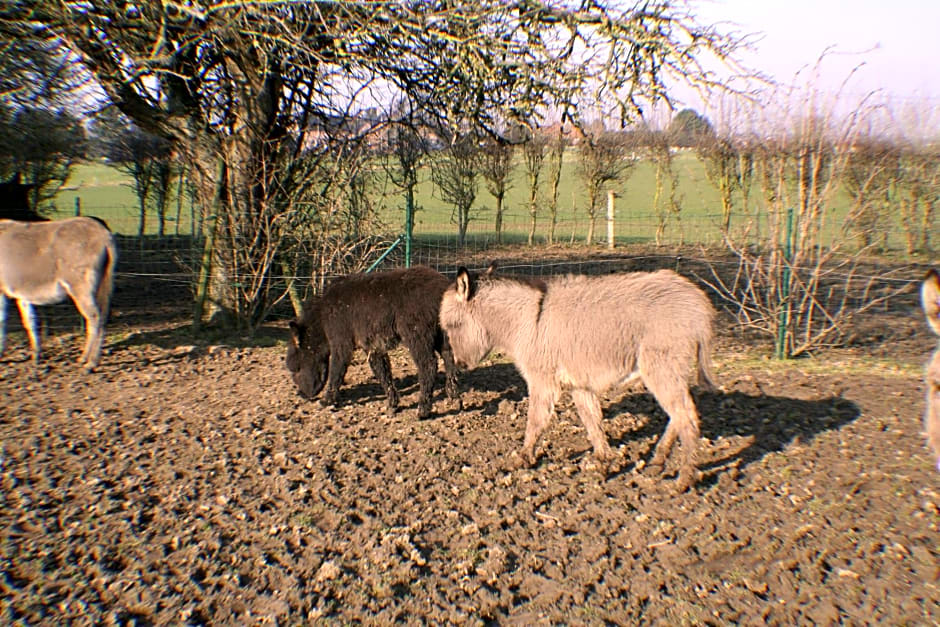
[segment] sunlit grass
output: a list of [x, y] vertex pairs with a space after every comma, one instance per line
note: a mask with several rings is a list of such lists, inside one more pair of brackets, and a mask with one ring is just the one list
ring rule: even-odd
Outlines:
[[[66, 185], [55, 199], [56, 217], [74, 216], [76, 199], [80, 199], [81, 213], [102, 217], [117, 233], [136, 234], [139, 222], [139, 209], [129, 175], [114, 167], [97, 162], [77, 165]], [[682, 151], [675, 155], [674, 167], [678, 175], [678, 194], [681, 210], [679, 218], [669, 217], [664, 244], [691, 243], [715, 244], [721, 242], [719, 227], [721, 208], [718, 193], [707, 180], [703, 164], [692, 151]], [[644, 159], [631, 169], [625, 179], [612, 185], [617, 197], [615, 205], [615, 241], [619, 244], [653, 242], [658, 220], [654, 204], [655, 190], [655, 166]], [[558, 222], [555, 235], [557, 242], [583, 241], [588, 231], [587, 197], [579, 176], [577, 152], [570, 150], [565, 156], [558, 196]], [[451, 207], [441, 199], [430, 180], [430, 169], [424, 167], [416, 199], [415, 236], [427, 239], [452, 238], [457, 234]], [[522, 162], [518, 158], [504, 204], [504, 243], [525, 243], [530, 227], [527, 186]], [[495, 200], [481, 180], [468, 234], [470, 241], [494, 242], [494, 220]], [[392, 232], [402, 232], [404, 223], [403, 196], [393, 186], [379, 181], [374, 199], [381, 219]], [[183, 196], [178, 223], [175, 189], [168, 213], [167, 233], [190, 233], [195, 226], [188, 199]], [[848, 199], [841, 193], [833, 202], [827, 220], [828, 227], [824, 240], [837, 236], [848, 207]], [[549, 226], [546, 169], [542, 175], [542, 191], [536, 223], [536, 240], [540, 243], [546, 241]], [[606, 241], [606, 209], [602, 207], [596, 225], [596, 241]], [[732, 228], [741, 230], [753, 220], [753, 210], [747, 215], [738, 215], [733, 219]], [[145, 228], [148, 234], [157, 233], [156, 217], [148, 214]]]

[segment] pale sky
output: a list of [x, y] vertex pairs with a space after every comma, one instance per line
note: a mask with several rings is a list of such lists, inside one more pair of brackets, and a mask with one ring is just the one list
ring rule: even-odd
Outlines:
[[851, 79], [849, 92], [856, 97], [877, 89], [897, 104], [914, 101], [940, 108], [940, 0], [688, 0], [689, 5], [703, 23], [731, 22], [723, 30], [763, 33], [752, 50], [742, 53], [742, 58], [748, 65], [768, 74], [781, 83], [792, 84], [797, 72], [806, 68], [796, 83], [805, 85], [818, 58], [828, 46], [834, 49], [822, 64], [821, 88], [835, 91], [857, 65], [865, 63]]

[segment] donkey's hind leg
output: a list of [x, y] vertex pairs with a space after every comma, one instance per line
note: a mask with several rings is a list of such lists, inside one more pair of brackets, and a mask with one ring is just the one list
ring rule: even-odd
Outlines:
[[698, 414], [682, 369], [674, 367], [679, 360], [669, 361], [665, 354], [660, 354], [658, 359], [646, 361], [641, 354], [640, 368], [645, 385], [669, 417], [666, 430], [657, 446], [650, 466], [655, 469], [664, 467], [667, 458], [677, 438], [681, 441], [683, 457], [677, 487], [679, 491], [685, 491], [696, 482], [698, 474], [695, 463], [700, 434]]
[[99, 308], [93, 292], [85, 293], [69, 292], [76, 307], [85, 320], [86, 332], [86, 340], [80, 362], [85, 368], [89, 370], [94, 368], [98, 365], [104, 337], [104, 317]]
[[408, 348], [416, 366], [419, 386], [419, 395], [417, 413], [417, 419], [425, 419], [431, 414], [435, 381], [437, 373], [437, 357], [434, 351], [433, 343], [427, 341], [423, 338], [417, 338], [417, 340], [410, 342]]
[[369, 364], [375, 376], [386, 392], [388, 413], [392, 413], [396, 411], [399, 403], [399, 397], [398, 392], [395, 386], [388, 355], [385, 351], [377, 350], [369, 354]]
[[22, 299], [18, 299], [17, 304], [23, 324], [27, 332], [33, 357], [34, 364], [37, 365], [41, 359], [41, 348], [39, 336], [38, 319], [33, 305], [27, 301]]

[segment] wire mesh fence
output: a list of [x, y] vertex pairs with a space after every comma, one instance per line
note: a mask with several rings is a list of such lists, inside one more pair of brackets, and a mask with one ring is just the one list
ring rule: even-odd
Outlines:
[[[723, 244], [719, 215], [669, 216], [665, 219], [650, 213], [621, 211], [614, 219], [614, 247], [608, 247], [606, 221], [597, 220], [594, 245], [586, 245], [587, 217], [557, 221], [552, 244], [547, 241], [550, 225], [545, 216], [537, 216], [532, 246], [528, 244], [532, 218], [520, 212], [505, 215], [502, 236], [498, 237], [488, 216], [471, 222], [462, 244], [455, 225], [446, 222], [416, 221], [411, 263], [429, 266], [451, 276], [460, 265], [482, 270], [495, 260], [505, 272], [535, 276], [548, 276], [567, 273], [603, 273], [670, 268], [704, 282], [715, 272], [732, 271], [738, 262]], [[198, 220], [166, 221], [163, 235], [148, 230], [156, 224], [149, 216], [146, 236], [138, 237], [139, 217], [131, 207], [84, 207], [83, 214], [103, 216], [117, 236], [119, 249], [115, 308], [151, 305], [176, 309], [178, 317], [189, 315], [203, 242]], [[891, 233], [884, 240], [896, 244], [874, 258], [855, 278], [877, 278], [896, 289], [900, 285], [914, 286], [919, 281], [930, 258], [912, 259], [901, 253], [901, 233]], [[732, 233], [757, 245], [766, 240], [766, 217], [737, 215], [732, 218]], [[379, 270], [405, 266], [404, 247], [400, 245], [390, 251], [374, 247], [361, 265], [366, 268], [385, 254], [375, 268]], [[59, 307], [45, 318], [49, 329], [75, 329], [81, 322], [68, 305]], [[269, 277], [278, 285], [271, 293], [281, 292], [289, 280], [315, 291], [311, 276], [287, 275], [280, 268]], [[287, 297], [267, 317], [276, 323], [295, 315]], [[387, 242], [395, 241], [401, 233], [386, 233]], [[237, 282], [243, 278], [229, 273], [224, 279]], [[905, 300], [902, 306], [913, 306]]]

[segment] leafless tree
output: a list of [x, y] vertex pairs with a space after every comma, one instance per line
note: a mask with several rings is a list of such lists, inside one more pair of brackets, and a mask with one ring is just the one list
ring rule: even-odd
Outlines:
[[597, 217], [602, 206], [605, 187], [614, 182], [624, 182], [637, 161], [635, 147], [632, 142], [632, 134], [604, 130], [602, 127], [594, 130], [582, 130], [582, 137], [578, 147], [578, 172], [587, 192], [587, 211], [589, 223], [586, 243], [593, 244]]
[[734, 209], [733, 196], [734, 192], [739, 189], [742, 182], [742, 177], [739, 168], [741, 164], [738, 148], [731, 138], [713, 135], [697, 144], [696, 153], [704, 165], [705, 173], [708, 180], [718, 192], [721, 203], [722, 215], [720, 227], [722, 233], [726, 234], [730, 228], [731, 218]]
[[893, 190], [897, 188], [901, 175], [901, 161], [898, 147], [892, 142], [869, 131], [858, 138], [848, 159], [843, 177], [843, 184], [852, 201], [844, 226], [845, 236], [854, 238], [858, 247], [865, 249], [879, 244], [883, 247], [887, 244], [888, 229], [890, 222], [890, 201]]
[[548, 195], [549, 227], [547, 241], [549, 245], [554, 244], [556, 228], [558, 219], [558, 201], [559, 189], [562, 173], [564, 153], [567, 147], [567, 139], [565, 135], [565, 129], [563, 124], [559, 124], [555, 135], [550, 139], [549, 148], [549, 170], [548, 175], [549, 191]]
[[931, 252], [930, 234], [935, 221], [937, 206], [940, 201], [940, 146], [910, 144], [903, 147], [900, 153], [901, 161], [901, 175], [897, 191], [897, 201], [908, 255], [920, 251], [927, 253]]
[[85, 155], [85, 131], [80, 121], [67, 112], [40, 108], [24, 107], [13, 111], [7, 110], [5, 115], [0, 115], [0, 177], [7, 178], [12, 174], [20, 174], [25, 182], [33, 185], [30, 194], [30, 205], [38, 211], [48, 204], [69, 178], [72, 168]]
[[172, 145], [165, 139], [140, 130], [126, 120], [99, 118], [96, 130], [105, 144], [104, 153], [111, 163], [130, 176], [139, 207], [138, 236], [141, 240], [146, 233], [148, 213], [152, 210], [158, 215], [158, 236], [164, 236], [166, 213], [173, 178], [172, 157]]
[[527, 205], [530, 218], [530, 225], [527, 242], [530, 247], [534, 245], [539, 203], [539, 184], [548, 145], [548, 140], [543, 134], [533, 132], [528, 134], [523, 144], [523, 161], [527, 185], [528, 197]]
[[0, 33], [27, 31], [39, 41], [60, 46], [93, 75], [107, 97], [142, 129], [172, 140], [187, 167], [206, 229], [204, 263], [197, 280], [194, 322], [200, 324], [205, 287], [212, 278], [219, 303], [239, 316], [267, 310], [267, 304], [234, 303], [249, 293], [230, 289], [256, 280], [236, 273], [259, 271], [266, 282], [277, 241], [262, 241], [281, 233], [269, 226], [282, 223], [283, 191], [294, 178], [290, 157], [307, 128], [327, 124], [337, 116], [357, 116], [363, 100], [405, 94], [429, 117], [455, 133], [472, 127], [495, 133], [513, 123], [534, 124], [547, 110], [577, 118], [577, 104], [586, 98], [609, 103], [625, 121], [634, 119], [643, 103], [667, 97], [666, 85], [679, 79], [705, 89], [716, 85], [704, 62], [707, 57], [729, 60], [738, 41], [714, 28], [700, 25], [682, 4], [668, 0], [622, 5], [596, 3], [576, 6], [561, 2], [475, 0], [453, 3], [404, 2], [216, 1], [125, 3], [97, 0], [74, 3], [22, 0], [0, 4]]
[[649, 130], [640, 134], [647, 157], [654, 166], [654, 189], [653, 208], [657, 218], [657, 224], [655, 234], [655, 241], [657, 246], [663, 245], [666, 229], [671, 219], [677, 222], [680, 244], [683, 236], [681, 226], [681, 203], [678, 191], [678, 173], [674, 166], [674, 156], [669, 134], [661, 131]]
[[[422, 165], [425, 161], [430, 149], [431, 128], [422, 118], [413, 105], [406, 101], [401, 101], [394, 107], [391, 123], [388, 127], [384, 151], [386, 172], [392, 183], [405, 194], [405, 220], [406, 248], [411, 246], [411, 236], [413, 232], [415, 215], [421, 209], [416, 202], [416, 193], [419, 183], [419, 173]], [[406, 263], [410, 263], [411, 249], [406, 250]]]
[[485, 140], [481, 149], [480, 161], [481, 173], [488, 191], [495, 198], [494, 227], [497, 243], [502, 244], [502, 233], [505, 195], [512, 187], [511, 175], [513, 168], [513, 159], [515, 151], [514, 145], [501, 138], [490, 138]]
[[[761, 331], [774, 338], [777, 358], [795, 357], [823, 347], [839, 344], [853, 319], [909, 287], [901, 281], [887, 289], [874, 290], [892, 277], [863, 271], [866, 249], [846, 246], [845, 229], [833, 224], [832, 203], [853, 156], [864, 117], [872, 111], [863, 100], [849, 116], [837, 115], [831, 101], [811, 89], [772, 94], [770, 102], [786, 103], [778, 119], [787, 121], [780, 126], [766, 119], [765, 136], [754, 156], [754, 171], [768, 223], [768, 236], [763, 245], [752, 245], [746, 231], [726, 232], [726, 242], [738, 260], [737, 270], [731, 274], [713, 268], [713, 285], [741, 324]], [[767, 114], [767, 102], [759, 104], [763, 114]]]
[[452, 136], [445, 130], [441, 130], [445, 147], [436, 153], [432, 168], [432, 178], [436, 190], [442, 199], [453, 207], [452, 220], [457, 226], [458, 234], [458, 246], [463, 247], [466, 243], [466, 236], [470, 221], [474, 218], [474, 204], [479, 188], [479, 181], [481, 174], [481, 161], [483, 153], [479, 136], [472, 132]]

